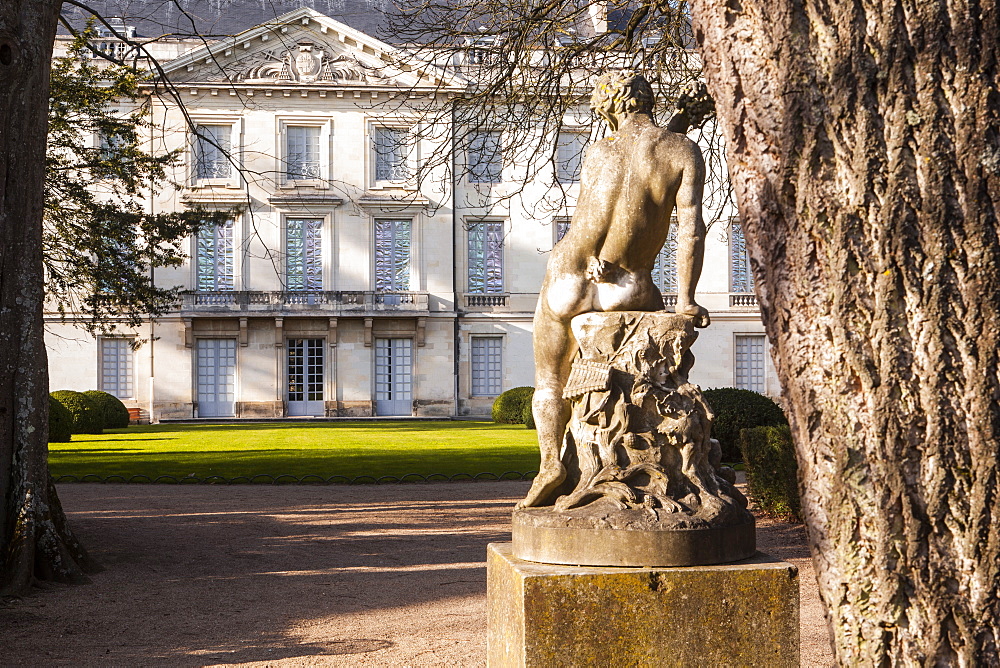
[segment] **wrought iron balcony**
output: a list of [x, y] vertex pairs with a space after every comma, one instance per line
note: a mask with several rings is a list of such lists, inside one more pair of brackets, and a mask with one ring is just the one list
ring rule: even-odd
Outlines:
[[424, 292], [325, 291], [193, 291], [181, 294], [182, 300], [180, 306], [180, 311], [199, 313], [258, 312], [262, 315], [280, 313], [292, 314], [296, 313], [343, 314], [389, 311], [428, 311], [428, 294]]

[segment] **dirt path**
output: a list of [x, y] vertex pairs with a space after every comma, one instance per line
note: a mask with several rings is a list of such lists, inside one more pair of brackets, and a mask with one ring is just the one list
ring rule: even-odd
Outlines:
[[[63, 484], [58, 490], [75, 531], [108, 570], [93, 577], [92, 585], [54, 587], [0, 608], [0, 665], [168, 665], [479, 666], [485, 663], [485, 547], [488, 542], [509, 540], [511, 505], [528, 490], [525, 482], [366, 486], [198, 486]], [[829, 666], [832, 659], [801, 527], [762, 521], [758, 531], [758, 549], [799, 565], [802, 588], [802, 665]]]

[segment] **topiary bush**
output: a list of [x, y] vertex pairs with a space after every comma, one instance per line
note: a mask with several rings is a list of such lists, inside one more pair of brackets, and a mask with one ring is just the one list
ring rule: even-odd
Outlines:
[[95, 390], [91, 390], [83, 393], [86, 396], [91, 399], [93, 403], [97, 405], [101, 412], [102, 418], [102, 425], [104, 429], [123, 428], [128, 427], [130, 419], [128, 408], [116, 397], [106, 392]]
[[492, 417], [494, 422], [504, 424], [524, 424], [524, 405], [530, 406], [532, 396], [535, 388], [526, 386], [510, 389], [500, 394], [494, 402], [492, 408]]
[[49, 429], [48, 442], [71, 442], [73, 417], [69, 410], [59, 401], [51, 395], [49, 397]]
[[789, 427], [783, 426], [759, 427], [743, 430], [738, 444], [743, 454], [749, 496], [765, 514], [800, 522], [800, 500], [797, 482], [797, 464]]
[[787, 425], [787, 420], [781, 408], [769, 398], [753, 391], [734, 388], [707, 389], [703, 393], [714, 415], [711, 435], [719, 441], [722, 451], [722, 462], [741, 462], [741, 455], [738, 442], [741, 430], [761, 426], [770, 426]]
[[82, 393], [68, 390], [59, 390], [50, 395], [60, 402], [71, 414], [73, 423], [72, 430], [73, 434], [101, 434], [103, 430], [103, 418], [100, 408], [88, 397]]
[[523, 411], [522, 420], [526, 428], [534, 430], [536, 427], [533, 415], [531, 402], [528, 401], [525, 406]]

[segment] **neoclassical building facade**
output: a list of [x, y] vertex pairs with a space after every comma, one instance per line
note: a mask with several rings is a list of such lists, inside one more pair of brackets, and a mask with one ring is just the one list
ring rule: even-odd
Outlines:
[[[502, 390], [533, 383], [532, 316], [549, 251], [568, 227], [578, 189], [579, 151], [591, 134], [573, 118], [557, 138], [551, 175], [522, 183], [518, 165], [503, 158], [503, 133], [479, 131], [454, 142], [454, 133], [424, 127], [429, 106], [445, 105], [467, 85], [458, 72], [397, 66], [393, 47], [315, 10], [304, 7], [220, 41], [162, 40], [149, 46], [162, 63], [175, 95], [151, 97], [155, 130], [148, 139], [153, 150], [181, 150], [184, 157], [173, 176], [180, 189], [165, 188], [146, 202], [151, 210], [170, 211], [193, 206], [238, 211], [228, 224], [205, 230], [189, 240], [189, 261], [180, 267], [156, 272], [157, 283], [184, 289], [176, 309], [136, 329], [96, 338], [53, 312], [47, 319], [51, 389], [109, 390], [151, 419], [482, 415]], [[776, 396], [778, 389], [753, 292], [752, 276], [733, 211], [712, 211], [699, 299], [713, 317], [693, 348], [698, 359], [690, 378], [704, 387], [743, 387]], [[677, 285], [670, 240], [655, 270], [668, 304]], [[568, 196], [564, 207], [542, 216], [529, 203], [546, 199], [556, 186]], [[449, 151], [453, 162], [422, 170], [422, 160]]]

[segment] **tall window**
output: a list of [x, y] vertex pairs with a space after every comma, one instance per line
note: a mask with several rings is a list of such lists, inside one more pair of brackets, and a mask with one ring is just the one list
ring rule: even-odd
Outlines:
[[567, 131], [559, 132], [557, 140], [556, 153], [556, 173], [558, 181], [562, 183], [574, 183], [579, 181], [582, 165], [583, 152], [588, 140], [588, 136], [585, 132]]
[[321, 178], [321, 140], [322, 128], [318, 126], [285, 125], [285, 163], [286, 169], [285, 176], [286, 180], [312, 180]]
[[195, 179], [229, 179], [232, 174], [232, 166], [230, 157], [232, 148], [232, 125], [205, 124], [197, 126], [197, 133], [195, 137]]
[[471, 395], [476, 396], [498, 396], [502, 390], [502, 337], [473, 337], [471, 341], [472, 367], [472, 382]]
[[765, 335], [735, 335], [735, 359], [734, 384], [736, 388], [752, 390], [762, 394], [765, 390]]
[[738, 293], [750, 293], [754, 291], [754, 280], [742, 227], [737, 219], [733, 219], [730, 224], [729, 238], [730, 250], [731, 282], [731, 292]]
[[134, 398], [133, 374], [134, 376], [133, 353], [130, 339], [120, 338], [102, 338], [100, 350], [100, 389], [121, 399]]
[[468, 230], [468, 292], [478, 294], [503, 293], [503, 258], [504, 224], [499, 221], [483, 221], [470, 224]]
[[373, 138], [375, 177], [375, 181], [405, 181], [409, 176], [409, 163], [412, 141], [409, 131], [401, 128], [375, 127], [373, 131]]
[[494, 131], [488, 132], [476, 132], [471, 137], [468, 151], [469, 173], [469, 181], [473, 183], [499, 183], [501, 179], [502, 164], [501, 153], [501, 133]]
[[657, 255], [652, 272], [652, 276], [654, 283], [662, 293], [673, 294], [677, 293], [677, 274], [676, 255], [677, 249], [676, 220], [672, 219], [669, 232], [662, 249]]
[[554, 220], [555, 228], [556, 242], [561, 241], [568, 231], [572, 220], [568, 218], [557, 218]]
[[286, 283], [289, 291], [319, 291], [323, 289], [322, 266], [322, 219], [314, 218], [288, 218], [286, 222]]
[[411, 220], [399, 220], [377, 219], [375, 223], [375, 290], [380, 291], [406, 291], [410, 289], [411, 236]]
[[232, 291], [234, 287], [234, 262], [233, 221], [228, 221], [222, 225], [202, 228], [198, 233], [196, 258], [197, 270], [197, 290], [202, 291]]

